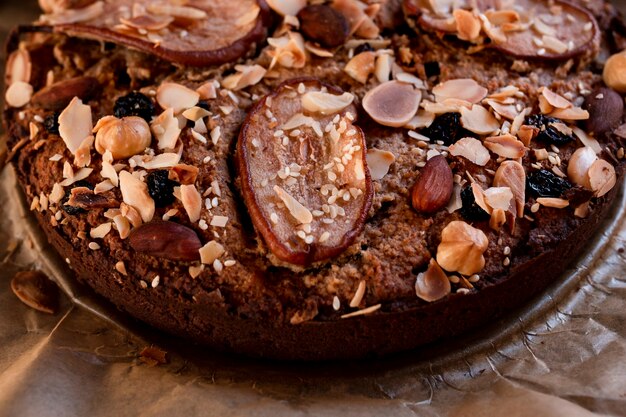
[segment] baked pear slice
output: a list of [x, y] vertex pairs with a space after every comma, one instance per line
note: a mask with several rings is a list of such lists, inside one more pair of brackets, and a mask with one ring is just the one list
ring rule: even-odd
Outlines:
[[137, 0], [130, 2], [123, 0], [83, 1], [80, 8], [58, 8], [51, 10], [40, 18], [39, 24], [52, 26], [53, 30], [73, 36], [113, 42], [152, 54], [171, 62], [191, 66], [211, 66], [235, 61], [245, 55], [266, 38], [269, 19], [269, 9], [264, 0], [184, 0], [175, 2], [163, 0]]
[[306, 266], [338, 256], [348, 248], [361, 233], [372, 202], [373, 188], [366, 160], [366, 144], [363, 132], [353, 123], [357, 114], [352, 95], [313, 78], [290, 80], [282, 84], [272, 93], [261, 99], [249, 113], [238, 138], [237, 159], [243, 197], [256, 229], [273, 255], [281, 262], [301, 266]]
[[564, 60], [583, 55], [592, 55], [599, 49], [600, 33], [597, 21], [587, 9], [563, 0], [546, 1], [542, 0], [515, 0], [504, 5], [496, 0], [477, 0], [476, 9], [471, 10], [471, 2], [458, 2], [454, 8], [449, 2], [438, 2], [427, 0], [404, 0], [403, 7], [409, 23], [416, 24], [424, 30], [440, 33], [456, 35], [459, 39], [470, 42], [480, 47], [496, 49], [516, 58], [527, 59]]

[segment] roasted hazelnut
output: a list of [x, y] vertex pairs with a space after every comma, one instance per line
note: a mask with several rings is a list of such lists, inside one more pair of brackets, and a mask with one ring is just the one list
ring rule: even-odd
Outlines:
[[151, 135], [150, 128], [145, 120], [139, 117], [135, 116], [126, 117], [121, 119], [111, 116], [107, 116], [99, 121], [94, 128], [96, 135], [95, 145], [97, 150], [100, 154], [104, 154], [107, 150], [111, 152], [113, 158], [118, 159], [128, 158], [141, 153], [150, 145], [152, 139]]

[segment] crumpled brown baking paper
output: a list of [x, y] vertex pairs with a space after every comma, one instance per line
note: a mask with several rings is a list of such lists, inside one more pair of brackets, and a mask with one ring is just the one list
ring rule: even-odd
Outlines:
[[[16, 186], [12, 167], [0, 173], [0, 417], [29, 416], [250, 416], [395, 416], [541, 416], [626, 416], [626, 215], [622, 214], [626, 201], [622, 191], [613, 218], [607, 221], [578, 263], [525, 309], [462, 338], [381, 360], [303, 364], [271, 362], [218, 354], [155, 331], [123, 315], [71, 279], [66, 264], [50, 248], [34, 222]], [[59, 313], [53, 316], [39, 313], [23, 305], [11, 292], [9, 282], [16, 271], [39, 267], [55, 278], [65, 293]], [[168, 364], [152, 367], [140, 360], [139, 351], [153, 343], [168, 352]], [[6, 15], [7, 3], [3, 1], [0, 5], [0, 30], [19, 21]]]

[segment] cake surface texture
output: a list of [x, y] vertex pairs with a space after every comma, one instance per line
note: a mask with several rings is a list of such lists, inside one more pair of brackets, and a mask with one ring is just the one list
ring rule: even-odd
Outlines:
[[17, 27], [7, 44], [4, 125], [8, 134], [9, 162], [14, 166], [32, 212], [53, 245], [80, 280], [125, 312], [157, 328], [217, 349], [257, 357], [304, 360], [353, 359], [407, 350], [482, 326], [527, 302], [553, 282], [581, 252], [611, 208], [623, 181], [624, 99], [626, 87], [626, 27], [612, 4], [598, 0], [484, 0], [451, 2], [431, 0], [189, 0], [185, 1], [41, 0], [42, 15], [35, 24]]

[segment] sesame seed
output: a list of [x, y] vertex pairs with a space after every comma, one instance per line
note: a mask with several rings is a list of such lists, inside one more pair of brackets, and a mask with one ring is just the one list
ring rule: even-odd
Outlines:
[[226, 267], [230, 267], [235, 265], [236, 263], [236, 261], [234, 260], [227, 260], [224, 262], [224, 266]]
[[461, 288], [457, 289], [456, 293], [461, 294], [467, 294], [471, 291], [469, 289], [465, 288]]
[[508, 246], [506, 246], [503, 251], [503, 254], [507, 256], [511, 254], [511, 248]]
[[505, 267], [510, 265], [510, 258], [508, 257], [506, 257], [503, 262], [503, 264]]
[[158, 275], [152, 280], [151, 284], [152, 288], [156, 288], [159, 284], [160, 281], [160, 277]]
[[330, 233], [326, 231], [327, 232], [323, 232], [319, 239], [319, 242], [322, 243], [323, 243], [328, 240], [329, 236], [330, 238]]
[[459, 277], [455, 275], [452, 275], [448, 277], [448, 278], [451, 283], [458, 284], [460, 282], [460, 278]]
[[342, 315], [341, 318], [343, 319], [357, 316], [369, 314], [376, 311], [381, 308], [382, 304], [376, 304], [376, 305], [368, 307], [364, 309], [360, 310], [350, 313]]
[[334, 296], [332, 305], [334, 310], [337, 311], [339, 310], [341, 306], [340, 299], [336, 296]]
[[308, 235], [307, 237], [306, 235], [305, 242], [307, 244], [312, 244], [314, 240], [314, 237], [310, 235]]
[[469, 282], [472, 283], [478, 282], [480, 280], [480, 276], [477, 274], [472, 274], [468, 279]]
[[219, 259], [215, 259], [213, 263], [213, 267], [217, 273], [218, 273], [222, 272], [223, 268], [223, 264], [222, 263]]
[[94, 250], [99, 250], [101, 248], [99, 244], [95, 242], [90, 242], [88, 245], [89, 249]]
[[271, 223], [277, 224], [278, 222], [278, 217], [276, 213], [271, 213], [270, 218], [270, 220], [273, 222]]

